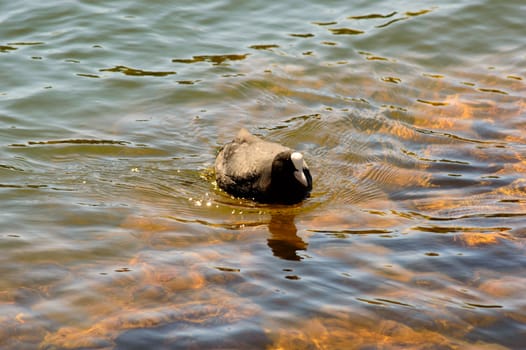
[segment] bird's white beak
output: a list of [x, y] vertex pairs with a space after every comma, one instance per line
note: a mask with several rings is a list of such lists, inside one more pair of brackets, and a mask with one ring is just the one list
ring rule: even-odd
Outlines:
[[295, 178], [306, 187], [308, 187], [308, 182], [306, 177], [303, 171], [304, 170], [298, 171], [296, 170], [294, 173]]

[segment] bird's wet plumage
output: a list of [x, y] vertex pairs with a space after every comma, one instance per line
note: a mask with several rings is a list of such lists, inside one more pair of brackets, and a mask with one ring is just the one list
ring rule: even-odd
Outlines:
[[216, 181], [219, 187], [233, 196], [251, 199], [259, 202], [291, 204], [300, 202], [308, 196], [312, 188], [312, 178], [307, 165], [303, 160], [301, 153], [276, 143], [266, 141], [249, 133], [246, 129], [241, 129], [234, 140], [224, 146], [220, 151], [215, 161]]

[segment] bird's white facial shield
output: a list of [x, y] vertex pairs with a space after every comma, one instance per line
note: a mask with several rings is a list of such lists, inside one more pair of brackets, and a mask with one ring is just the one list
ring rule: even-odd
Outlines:
[[295, 168], [294, 175], [297, 180], [306, 187], [308, 186], [308, 182], [303, 170], [304, 166], [305, 166], [302, 153], [297, 152], [293, 152], [291, 155], [291, 160]]

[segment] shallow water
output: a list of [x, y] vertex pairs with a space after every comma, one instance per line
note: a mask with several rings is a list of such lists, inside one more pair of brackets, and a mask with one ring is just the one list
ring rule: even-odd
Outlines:
[[[520, 1], [438, 1], [412, 5], [405, 1], [306, 2], [220, 1], [139, 2], [121, 0], [109, 2], [91, 1], [6, 2], [0, 5], [0, 262], [0, 348], [5, 349], [166, 349], [221, 348], [316, 349], [520, 349], [526, 338], [525, 266], [526, 206], [526, 40], [524, 34], [525, 5]], [[231, 198], [214, 187], [212, 166], [218, 147], [232, 138], [240, 127], [303, 152], [314, 176], [313, 196], [297, 206], [269, 206]]]

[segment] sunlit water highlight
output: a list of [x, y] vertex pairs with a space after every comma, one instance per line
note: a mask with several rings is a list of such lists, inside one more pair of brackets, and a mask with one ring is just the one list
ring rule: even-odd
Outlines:
[[[0, 252], [0, 348], [5, 349], [166, 349], [239, 348], [299, 349], [521, 349], [526, 338], [525, 268], [526, 202], [526, 133], [524, 5], [519, 1], [439, 1], [412, 5], [404, 1], [310, 2], [149, 2], [111, 1], [8, 2], [0, 6]], [[231, 140], [240, 127], [303, 152], [315, 179], [312, 197], [296, 206], [262, 205], [229, 197], [214, 186], [213, 162], [220, 145]]]

